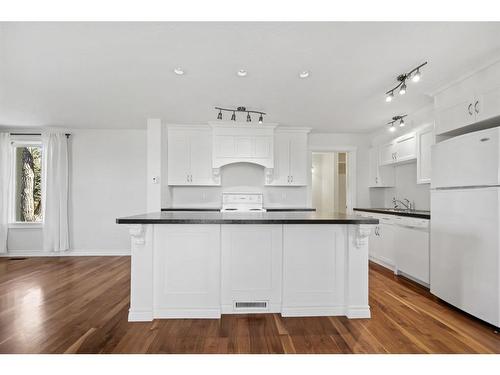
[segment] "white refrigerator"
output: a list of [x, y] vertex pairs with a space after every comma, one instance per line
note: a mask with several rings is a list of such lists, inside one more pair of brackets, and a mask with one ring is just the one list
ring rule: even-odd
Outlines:
[[455, 137], [434, 145], [432, 151], [431, 214], [430, 290], [434, 295], [468, 313], [498, 327], [500, 326], [500, 134], [500, 128], [493, 128]]

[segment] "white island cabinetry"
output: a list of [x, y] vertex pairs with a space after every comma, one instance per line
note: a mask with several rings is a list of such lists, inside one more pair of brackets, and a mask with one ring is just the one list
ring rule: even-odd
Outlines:
[[[145, 214], [149, 218], [156, 216], [150, 223], [118, 220], [118, 224], [128, 224], [132, 238], [131, 301], [129, 321], [147, 321], [157, 318], [219, 318], [222, 313], [280, 313], [284, 316], [317, 316], [344, 315], [350, 318], [370, 318], [368, 299], [368, 236], [376, 221], [353, 217], [328, 220], [314, 218], [317, 213], [272, 213], [252, 214], [247, 222], [233, 223], [240, 216], [221, 213], [169, 213]], [[298, 219], [299, 224], [288, 224], [290, 217]], [[165, 223], [161, 222], [163, 217], [168, 217]], [[205, 216], [211, 220], [199, 219]]]

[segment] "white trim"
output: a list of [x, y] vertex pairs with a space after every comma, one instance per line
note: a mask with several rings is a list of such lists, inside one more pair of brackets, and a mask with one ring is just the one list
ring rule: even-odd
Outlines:
[[132, 252], [128, 249], [104, 250], [93, 249], [87, 250], [83, 249], [62, 251], [60, 252], [48, 252], [40, 249], [38, 250], [8, 250], [7, 253], [1, 253], [0, 257], [44, 257], [85, 256], [130, 256]]
[[153, 319], [153, 315], [152, 311], [133, 311], [129, 310], [128, 319], [129, 322], [137, 322], [152, 321]]
[[283, 308], [281, 312], [281, 316], [286, 317], [301, 317], [324, 316], [346, 316], [346, 311], [345, 306], [320, 306], [318, 307], [289, 307]]
[[348, 319], [358, 319], [369, 318], [371, 317], [370, 308], [368, 305], [366, 306], [348, 306], [346, 311], [346, 315]]
[[42, 229], [43, 227], [43, 222], [12, 222], [8, 224], [8, 229]]
[[163, 319], [167, 318], [172, 319], [189, 319], [193, 318], [200, 319], [221, 319], [221, 312], [220, 308], [214, 308], [212, 309], [155, 309], [153, 313], [154, 319]]

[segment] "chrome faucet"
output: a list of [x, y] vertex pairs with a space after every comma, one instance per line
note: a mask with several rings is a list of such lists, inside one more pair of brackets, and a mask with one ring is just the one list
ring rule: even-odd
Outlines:
[[395, 209], [400, 208], [398, 207], [398, 203], [399, 203], [404, 206], [404, 207], [406, 210], [410, 210], [414, 209], [414, 204], [412, 208], [412, 204], [409, 199], [405, 198], [404, 199], [403, 198], [404, 202], [399, 200], [394, 197], [392, 201]]

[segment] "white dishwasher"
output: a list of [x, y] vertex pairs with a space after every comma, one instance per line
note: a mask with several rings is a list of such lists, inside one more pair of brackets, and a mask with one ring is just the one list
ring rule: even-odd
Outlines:
[[405, 217], [401, 217], [395, 224], [395, 229], [394, 233], [396, 246], [395, 257], [396, 268], [398, 272], [401, 272], [426, 284], [429, 284], [430, 255], [429, 252], [430, 245], [429, 241], [429, 220], [423, 219]]

